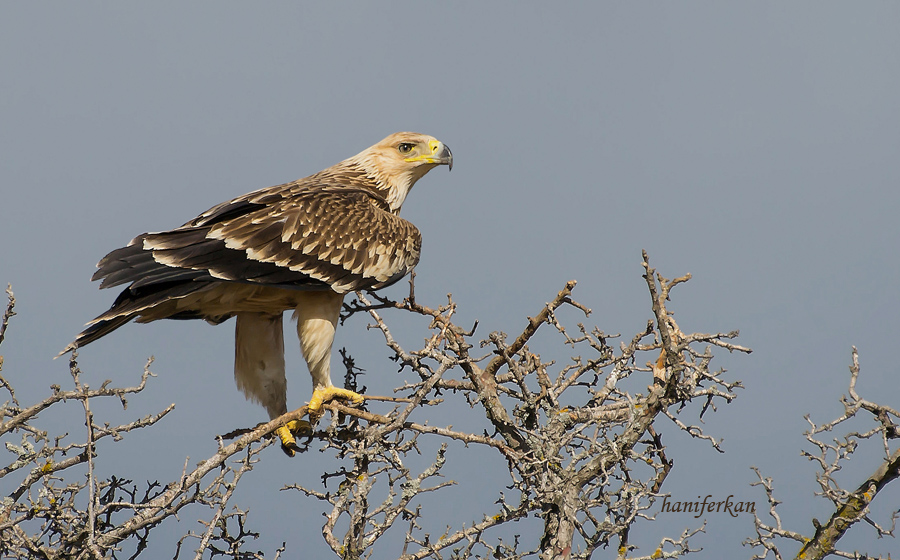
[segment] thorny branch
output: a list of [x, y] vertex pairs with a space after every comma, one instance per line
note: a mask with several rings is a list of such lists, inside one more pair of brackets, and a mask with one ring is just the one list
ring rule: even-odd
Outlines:
[[[750, 350], [727, 341], [738, 333], [683, 334], [666, 307], [673, 287], [688, 280], [690, 275], [669, 281], [648, 267], [646, 253], [644, 266], [655, 322], [616, 349], [608, 344], [613, 337], [578, 324], [579, 335], [573, 337], [560, 320], [567, 306], [587, 316], [591, 311], [571, 297], [576, 284], [573, 280], [529, 320], [519, 334], [508, 343], [506, 334], [496, 331], [479, 343], [471, 340], [473, 332], [455, 324], [452, 319], [457, 307], [449, 295], [447, 304], [434, 309], [417, 302], [411, 289], [409, 297], [398, 303], [376, 295], [357, 294], [357, 300], [346, 305], [344, 318], [367, 311], [403, 370], [410, 369], [420, 381], [406, 384], [400, 390], [415, 392], [408, 407], [385, 416], [357, 413], [339, 404], [333, 408], [367, 423], [367, 429], [383, 435], [396, 428], [411, 431], [413, 440], [427, 433], [493, 448], [505, 460], [517, 498], [499, 497], [500, 511], [435, 539], [419, 537], [419, 510], [406, 509], [402, 514], [411, 519], [405, 540], [403, 558], [440, 558], [448, 548], [458, 558], [494, 555], [500, 557], [585, 558], [617, 538], [622, 556], [633, 548], [626, 535], [636, 520], [653, 518], [648, 513], [672, 467], [653, 423], [660, 414], [674, 420], [677, 427], [717, 445], [714, 439], [679, 419], [688, 404], [697, 398], [704, 413], [718, 398], [730, 403], [739, 384], [708, 368], [712, 356], [709, 345], [746, 353]], [[418, 399], [425, 399], [431, 391], [449, 401], [454, 397], [481, 409], [489, 426], [482, 437], [408, 422]], [[379, 312], [393, 307], [429, 318], [432, 333], [421, 350], [407, 351], [394, 336]], [[520, 543], [490, 543], [485, 534], [496, 525], [532, 515], [543, 518], [543, 538], [524, 550]], [[546, 361], [530, 348], [544, 325], [550, 325], [565, 345], [589, 351], [591, 357], [575, 356], [561, 366], [554, 360]], [[352, 471], [357, 478], [346, 477], [348, 497], [327, 496], [333, 507], [329, 520], [341, 515], [354, 516], [350, 503], [361, 504], [372, 491], [371, 476], [358, 483], [361, 471]], [[664, 541], [654, 557], [674, 558], [691, 551], [685, 541]], [[341, 539], [335, 536], [327, 523], [324, 534], [336, 552], [346, 551], [352, 530]], [[355, 462], [371, 467], [372, 461], [385, 461], [365, 447], [356, 449]], [[654, 379], [649, 388], [631, 377], [645, 371]], [[638, 355], [658, 352], [647, 366], [639, 366]], [[476, 347], [488, 347], [492, 352], [480, 356], [470, 353]], [[384, 527], [387, 521], [373, 520], [372, 527]], [[459, 368], [462, 378], [449, 375]]]
[[[768, 514], [774, 521], [774, 526], [755, 516], [756, 538], [746, 539], [745, 544], [763, 549], [752, 558], [762, 560], [771, 552], [776, 559], [784, 558], [778, 547], [778, 539], [793, 541], [802, 545], [796, 556], [798, 560], [818, 560], [830, 555], [846, 558], [875, 560], [870, 556], [836, 550], [837, 543], [854, 524], [864, 521], [874, 529], [878, 537], [893, 536], [900, 509], [891, 513], [889, 528], [882, 526], [870, 516], [870, 506], [877, 495], [888, 483], [900, 477], [900, 446], [895, 445], [900, 435], [898, 424], [900, 417], [897, 410], [861, 398], [855, 390], [860, 371], [857, 349], [853, 346], [848, 396], [840, 398], [845, 410], [839, 418], [818, 426], [806, 415], [810, 428], [805, 434], [807, 440], [818, 450], [814, 453], [801, 450], [802, 455], [817, 465], [816, 479], [821, 489], [817, 494], [830, 500], [836, 509], [826, 524], [813, 519], [814, 535], [810, 537], [785, 529], [776, 508], [781, 502], [775, 498], [772, 478], [762, 476], [757, 467], [752, 467], [760, 480], [752, 485], [763, 487], [768, 499]], [[846, 490], [839, 485], [836, 475], [858, 449], [861, 442], [874, 439], [881, 443], [884, 459], [875, 471], [853, 490]], [[818, 434], [830, 432], [841, 425], [859, 417], [863, 411], [868, 412], [877, 425], [865, 432], [851, 431], [842, 438], [833, 438], [831, 442], [817, 439]]]
[[[573, 298], [576, 282], [570, 281], [511, 337], [498, 331], [476, 340], [474, 327], [455, 324], [457, 305], [449, 294], [445, 304], [432, 308], [417, 301], [411, 279], [409, 296], [400, 302], [361, 293], [345, 306], [342, 320], [366, 312], [400, 367], [414, 377], [396, 390], [401, 396], [370, 398], [362, 409], [330, 402], [331, 421], [312, 432], [305, 445], [336, 454], [336, 467], [323, 475], [320, 484], [292, 482], [284, 486], [321, 502], [324, 508], [323, 538], [339, 558], [366, 558], [379, 546], [389, 546], [392, 526], [406, 527], [392, 555], [405, 559], [497, 557], [589, 558], [596, 549], [615, 545], [619, 558], [677, 558], [693, 552], [689, 542], [704, 527], [688, 530], [677, 539], [663, 538], [656, 549], [643, 554], [628, 538], [636, 522], [655, 518], [649, 511], [661, 493], [673, 463], [667, 456], [660, 424], [683, 430], [716, 446], [716, 440], [695, 425], [703, 414], [734, 399], [739, 383], [710, 368], [713, 347], [746, 353], [750, 350], [731, 342], [737, 333], [683, 333], [668, 308], [673, 289], [691, 276], [668, 280], [655, 272], [644, 253], [644, 276], [651, 299], [652, 320], [628, 341], [594, 328], [569, 323], [571, 315], [589, 316], [591, 310]], [[96, 442], [104, 438], [120, 439], [131, 430], [149, 427], [162, 419], [169, 410], [116, 427], [96, 425], [88, 401], [112, 397], [126, 403], [125, 396], [142, 390], [150, 374], [148, 364], [140, 385], [125, 390], [104, 385], [93, 390], [80, 382], [74, 356], [71, 366], [75, 389], [66, 391], [58, 387], [41, 403], [22, 409], [12, 398], [2, 411], [0, 435], [22, 433], [22, 444], [13, 447], [15, 458], [0, 474], [24, 473], [19, 488], [4, 499], [0, 528], [7, 551], [47, 558], [117, 554], [128, 542], [134, 558], [146, 549], [150, 530], [192, 505], [210, 508], [212, 516], [199, 532], [190, 532], [177, 543], [176, 559], [189, 539], [196, 539], [196, 558], [206, 550], [235, 558], [263, 558], [262, 552], [245, 551], [240, 543], [256, 534], [246, 528], [243, 510], [228, 511], [234, 488], [271, 442], [267, 436], [279, 426], [306, 415], [305, 406], [263, 425], [222, 436], [217, 453], [168, 484], [150, 483], [143, 493], [132, 482], [118, 478], [65, 483], [64, 471], [81, 463], [92, 469]], [[508, 476], [507, 492], [497, 494], [495, 511], [445, 527], [435, 538], [422, 498], [457, 483], [442, 477], [447, 462], [463, 459], [468, 447], [482, 447], [496, 454], [497, 461], [483, 466]], [[42, 410], [73, 399], [82, 402], [88, 431], [85, 443], [68, 443], [68, 434], [52, 439], [35, 424]], [[407, 312], [427, 319], [428, 334], [420, 348], [411, 351], [394, 335], [380, 312], [386, 310]], [[465, 430], [429, 424], [427, 411], [439, 405], [480, 414], [481, 428]], [[505, 542], [496, 529], [515, 521], [541, 526]], [[344, 353], [348, 387], [358, 387], [357, 376], [362, 373]], [[84, 490], [89, 511], [79, 511], [75, 498]]]
[[[0, 345], [4, 341], [10, 318], [16, 314], [14, 311], [15, 303], [15, 298], [10, 285], [8, 285], [6, 289], [7, 301], [7, 305], [1, 320], [0, 321]], [[0, 365], [2, 365], [1, 361]]]
[[[96, 477], [97, 443], [103, 440], [122, 441], [131, 431], [153, 427], [175, 408], [172, 404], [159, 412], [118, 425], [96, 424], [90, 403], [113, 397], [127, 410], [128, 396], [143, 391], [150, 377], [152, 359], [147, 362], [138, 385], [124, 388], [112, 387], [107, 380], [96, 390], [83, 383], [74, 352], [68, 366], [74, 388], [68, 391], [54, 384], [48, 396], [32, 406], [22, 407], [16, 399], [12, 385], [0, 375], [0, 384], [10, 395], [0, 410], [0, 433], [8, 453], [6, 462], [0, 464], [0, 478], [10, 490], [0, 499], [0, 556], [43, 559], [116, 557], [130, 541], [134, 559], [147, 548], [149, 531], [188, 505], [194, 504], [215, 508], [215, 519], [234, 518], [243, 523], [243, 514], [222, 514], [231, 494], [223, 488], [234, 486], [268, 442], [261, 439], [281, 424], [277, 421], [262, 425], [228, 446], [220, 445], [218, 452], [191, 471], [185, 469], [180, 478], [165, 485], [150, 481], [142, 492], [132, 481], [113, 476], [103, 481]], [[42, 411], [74, 401], [82, 404], [86, 433], [83, 441], [73, 440], [68, 433], [52, 436], [38, 425]], [[5, 334], [14, 304], [12, 291], [7, 289], [9, 301], [0, 332]], [[211, 550], [228, 535], [221, 531], [205, 539], [204, 546]], [[242, 451], [247, 455], [237, 468], [228, 464], [229, 458]], [[85, 480], [75, 468], [85, 464], [87, 469]]]

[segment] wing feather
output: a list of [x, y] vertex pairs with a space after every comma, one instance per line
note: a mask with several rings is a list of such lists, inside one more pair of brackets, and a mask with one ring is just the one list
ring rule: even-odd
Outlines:
[[[418, 261], [422, 237], [413, 225], [387, 210], [383, 200], [363, 189], [322, 187], [304, 189], [248, 216], [218, 222], [210, 228], [206, 238], [223, 241], [228, 248], [243, 251], [249, 259], [270, 263], [320, 281], [341, 292], [357, 289], [378, 288], [395, 281], [410, 271]], [[382, 255], [393, 255], [390, 259], [378, 258]]]
[[215, 207], [175, 230], [138, 236], [126, 247], [113, 251], [100, 262], [93, 279], [102, 279], [103, 288], [130, 283], [132, 289], [180, 281], [228, 281], [298, 289], [333, 289], [341, 293], [357, 289], [374, 289], [388, 285], [408, 273], [418, 261], [422, 237], [413, 225], [392, 213], [382, 198], [365, 188], [287, 184], [249, 194]]

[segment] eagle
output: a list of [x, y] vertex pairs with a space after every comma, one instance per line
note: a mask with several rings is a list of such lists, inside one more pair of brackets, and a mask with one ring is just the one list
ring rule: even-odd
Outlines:
[[[301, 350], [312, 378], [313, 392], [309, 405], [310, 415], [319, 414], [325, 401], [338, 397], [361, 403], [362, 395], [333, 386], [330, 376], [330, 359], [335, 331], [345, 293], [357, 290], [375, 290], [395, 283], [414, 269], [420, 258], [421, 234], [413, 224], [399, 217], [400, 209], [413, 185], [438, 164], [452, 168], [452, 153], [446, 145], [431, 136], [402, 131], [327, 169], [295, 181], [254, 191], [215, 206], [178, 228], [162, 232], [141, 234], [101, 259], [91, 280], [101, 280], [100, 289], [127, 284], [109, 309], [92, 320], [61, 355], [99, 339], [132, 320], [143, 323], [164, 319], [202, 319], [217, 325], [235, 316], [235, 350], [234, 375], [237, 386], [247, 398], [264, 406], [271, 420], [287, 412], [283, 327], [283, 312], [293, 309]], [[301, 422], [280, 427], [276, 432], [286, 453], [292, 457], [297, 448], [294, 436]]]

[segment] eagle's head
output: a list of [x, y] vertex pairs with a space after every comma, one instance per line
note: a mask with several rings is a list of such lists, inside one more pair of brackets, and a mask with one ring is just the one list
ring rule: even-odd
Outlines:
[[430, 170], [439, 165], [447, 165], [451, 170], [453, 158], [450, 149], [440, 141], [431, 136], [410, 132], [399, 132], [391, 135], [345, 162], [357, 165], [363, 168], [368, 176], [373, 179], [378, 190], [385, 198], [395, 213], [399, 211], [409, 191], [416, 182]]

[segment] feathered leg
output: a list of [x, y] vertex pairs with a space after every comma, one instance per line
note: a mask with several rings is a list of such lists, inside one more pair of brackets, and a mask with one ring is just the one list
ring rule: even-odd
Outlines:
[[335, 397], [347, 398], [357, 402], [363, 399], [354, 392], [333, 386], [330, 376], [330, 365], [333, 341], [342, 304], [343, 296], [330, 291], [304, 293], [294, 314], [297, 321], [297, 328], [302, 352], [307, 363], [311, 374], [314, 393], [309, 405], [311, 412], [318, 412], [324, 402]]
[[[355, 403], [362, 402], [363, 397], [351, 391], [333, 386], [330, 377], [330, 362], [333, 341], [343, 299], [343, 295], [330, 291], [311, 291], [301, 293], [294, 317], [297, 321], [297, 328], [301, 349], [312, 377], [313, 393], [308, 406], [310, 417], [314, 418], [320, 414], [324, 403], [336, 397], [348, 399]], [[277, 432], [282, 441], [282, 446], [290, 455], [292, 449], [297, 446], [290, 431], [296, 431], [297, 426], [287, 426]]]
[[237, 386], [247, 397], [265, 407], [271, 420], [287, 412], [286, 403], [286, 386], [282, 313], [275, 314], [246, 312], [237, 314], [235, 333], [235, 360], [234, 373]]

